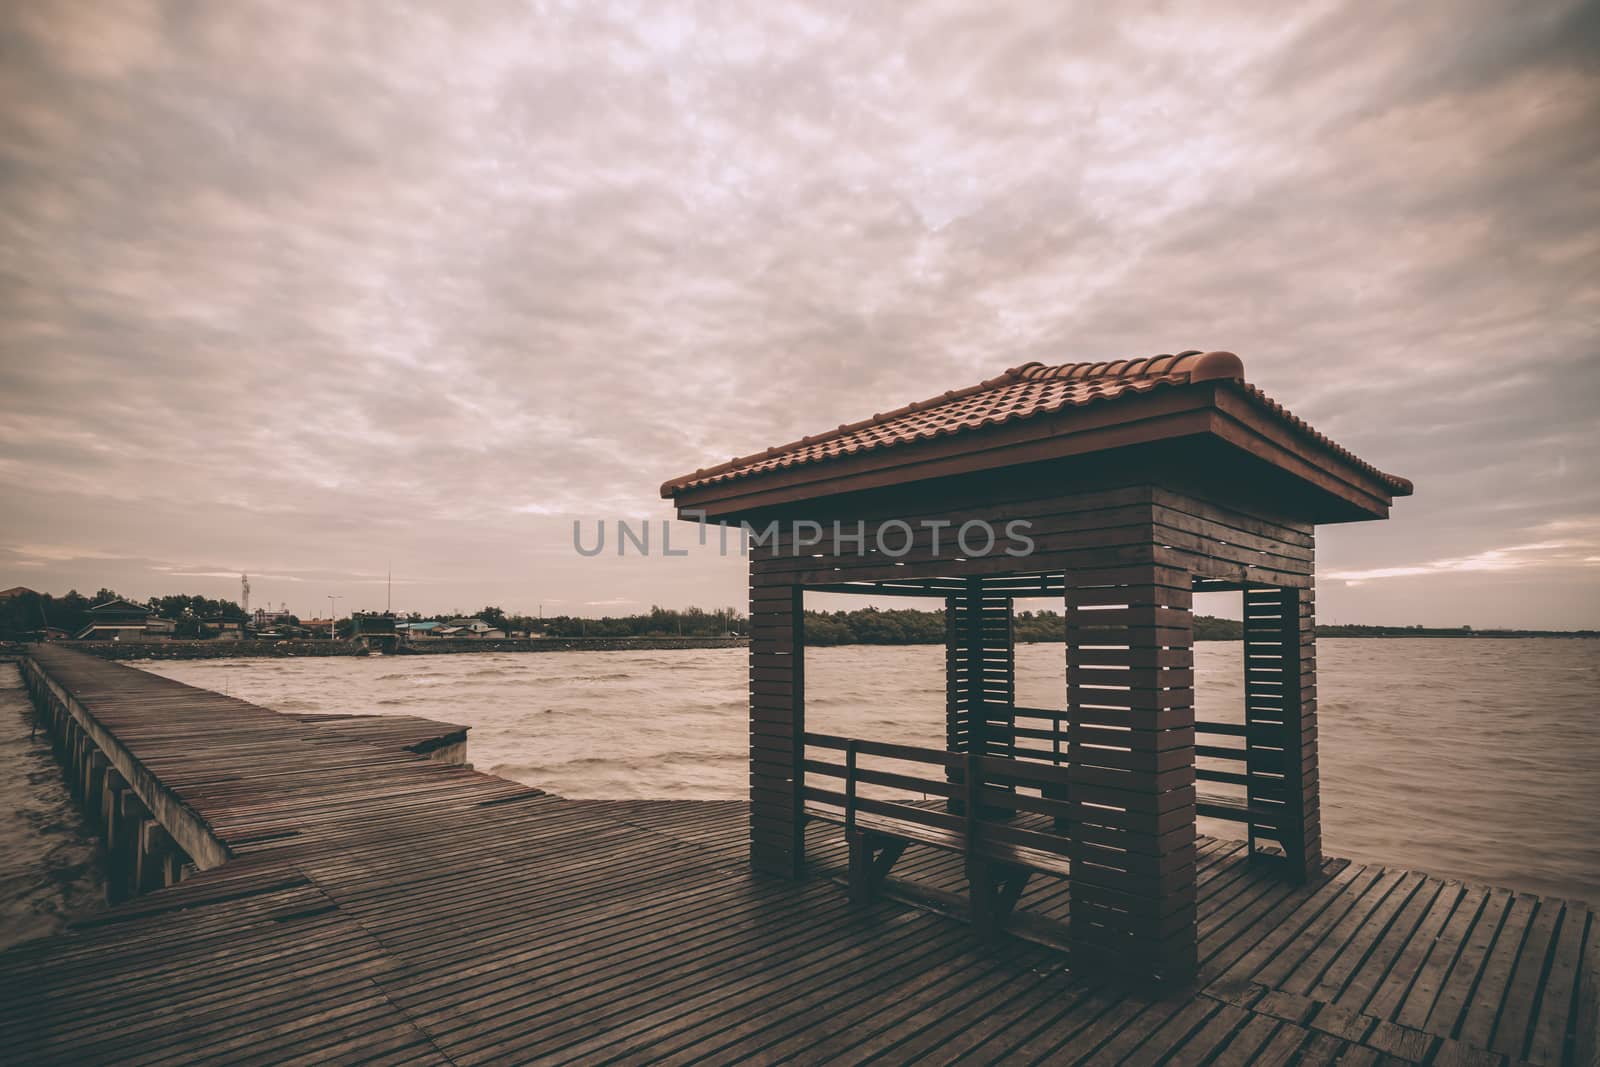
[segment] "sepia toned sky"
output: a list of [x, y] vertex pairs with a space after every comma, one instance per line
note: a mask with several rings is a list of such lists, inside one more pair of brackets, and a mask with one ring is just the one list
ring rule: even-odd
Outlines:
[[1065, 5], [1056, 2], [910, 5], [597, 3], [40, 3], [0, 7], [0, 586], [235, 596], [247, 570], [257, 604], [284, 602], [303, 615], [382, 606], [390, 566], [397, 610], [506, 609], [587, 614], [743, 602], [738, 558], [580, 558], [571, 548], [573, 519], [665, 518], [656, 488], [666, 477], [989, 377], [1009, 366], [1225, 347], [1242, 355], [1250, 379], [1360, 456], [1417, 484], [1388, 522], [1325, 528], [1319, 543], [1319, 615], [1328, 622], [1600, 627], [1600, 5], [1557, 2]]

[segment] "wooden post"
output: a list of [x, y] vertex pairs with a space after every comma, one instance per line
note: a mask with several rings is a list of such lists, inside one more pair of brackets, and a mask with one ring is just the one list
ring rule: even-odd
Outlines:
[[968, 751], [963, 762], [965, 863], [969, 893], [969, 918], [980, 937], [988, 938], [995, 933], [995, 917], [992, 904], [993, 880], [990, 862], [978, 852], [983, 808], [981, 754], [976, 751]]
[[101, 788], [101, 804], [98, 816], [103, 826], [108, 850], [115, 846], [114, 836], [119, 820], [121, 793], [128, 788], [128, 784], [120, 772], [109, 766], [103, 773]]
[[1067, 610], [1070, 806], [1072, 813], [1072, 897], [1070, 919], [1075, 968], [1101, 969], [1165, 987], [1182, 986], [1193, 980], [1196, 968], [1194, 731], [1191, 593], [1188, 572], [1168, 567], [1147, 565], [1068, 575]]
[[148, 809], [129, 787], [116, 793], [115, 824], [114, 830], [108, 832], [107, 893], [108, 903], [120, 903], [139, 892], [139, 860], [143, 843], [142, 824], [153, 817]]
[[1314, 609], [1310, 591], [1291, 588], [1252, 588], [1244, 592], [1244, 624], [1248, 794], [1251, 844], [1262, 837], [1277, 841], [1284, 849], [1289, 875], [1298, 882], [1314, 876], [1322, 865], [1316, 708]]
[[792, 879], [802, 878], [804, 867], [804, 708], [803, 587], [796, 585], [756, 585], [752, 568], [750, 615], [750, 733], [751, 865], [756, 871]]
[[970, 857], [979, 838], [979, 827], [981, 814], [982, 782], [980, 755], [975, 752], [970, 752], [965, 755], [963, 781], [964, 779], [965, 809], [964, 827], [967, 851]]
[[86, 741], [86, 735], [75, 719], [68, 718], [67, 742], [62, 761], [63, 771], [70, 794], [73, 798], [81, 801], [83, 793], [82, 786], [82, 755]]
[[856, 824], [857, 763], [858, 759], [857, 741], [851, 738], [845, 748], [845, 803], [844, 810], [845, 830], [848, 854], [848, 891], [852, 905], [863, 906], [870, 903], [873, 895], [872, 874], [872, 849], [866, 834], [860, 831]]
[[[969, 719], [967, 712], [968, 695], [964, 682], [963, 618], [965, 597], [959, 596], [946, 596], [945, 602], [946, 662], [946, 751], [954, 753], [966, 753], [969, 749]], [[946, 782], [958, 786], [963, 781], [963, 771], [954, 760], [946, 768]], [[953, 794], [947, 801], [946, 808], [951, 814], [964, 814], [964, 799]]]
[[105, 775], [110, 763], [97, 747], [89, 754], [85, 769], [83, 811], [92, 825], [102, 823], [103, 794]]
[[856, 811], [858, 744], [857, 739], [849, 739], [846, 744], [845, 825], [847, 832], [854, 832], [856, 828]]
[[175, 842], [163, 827], [153, 817], [140, 820], [135, 882], [139, 893], [147, 893], [166, 886], [170, 858], [178, 851]]

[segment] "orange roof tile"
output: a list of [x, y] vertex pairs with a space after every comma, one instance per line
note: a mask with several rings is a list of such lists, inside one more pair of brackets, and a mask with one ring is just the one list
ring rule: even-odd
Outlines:
[[1409, 481], [1381, 472], [1322, 435], [1244, 380], [1243, 362], [1233, 353], [1190, 351], [1136, 359], [1048, 366], [1035, 361], [1015, 367], [992, 379], [792, 442], [670, 480], [661, 487], [663, 498], [684, 490], [759, 475], [767, 472], [947, 436], [1175, 386], [1222, 380], [1237, 381], [1247, 397], [1291, 428], [1380, 479], [1401, 494], [1412, 492]]

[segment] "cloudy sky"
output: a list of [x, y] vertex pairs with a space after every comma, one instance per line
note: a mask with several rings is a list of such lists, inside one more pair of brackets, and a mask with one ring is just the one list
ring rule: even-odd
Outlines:
[[382, 606], [388, 565], [399, 610], [507, 609], [589, 613], [743, 601], [738, 559], [582, 559], [571, 550], [572, 519], [664, 518], [656, 487], [668, 476], [988, 377], [1009, 366], [1225, 347], [1242, 355], [1252, 380], [1361, 456], [1418, 484], [1389, 522], [1325, 528], [1318, 550], [1324, 621], [1600, 626], [1600, 61], [1600, 17], [1594, 4], [1469, 1], [1295, 5], [881, 4], [877, 14], [840, 5], [611, 3], [68, 3], [0, 7], [0, 587], [235, 594], [244, 570], [262, 601], [313, 614], [338, 592], [341, 609]]

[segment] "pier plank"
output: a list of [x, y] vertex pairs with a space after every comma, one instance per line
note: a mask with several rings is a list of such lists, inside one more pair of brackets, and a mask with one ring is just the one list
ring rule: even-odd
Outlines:
[[1575, 1029], [1577, 1018], [1576, 1000], [1585, 963], [1592, 971], [1594, 959], [1584, 960], [1584, 945], [1594, 921], [1585, 904], [1568, 900], [1536, 1019], [1533, 1023], [1526, 1058], [1533, 1062], [1560, 1062], [1570, 1032]]
[[1469, 907], [1475, 910], [1481, 897], [1473, 890], [1453, 881], [1446, 881], [1387, 975], [1377, 982], [1363, 981], [1354, 984], [1335, 999], [1336, 1003], [1353, 1011], [1364, 1012], [1380, 1018], [1393, 1019], [1401, 1004], [1415, 993], [1419, 998], [1432, 996], [1423, 985], [1425, 978], [1436, 986], [1436, 971], [1428, 970], [1437, 958], [1442, 971], [1449, 945], [1456, 943], [1446, 935], [1450, 925], [1461, 908]]
[[1513, 896], [1510, 908], [1503, 923], [1497, 932], [1458, 1028], [1453, 1035], [1468, 1045], [1485, 1048], [1489, 1045], [1524, 940], [1539, 908], [1540, 900], [1529, 895]]
[[1556, 947], [1558, 931], [1566, 910], [1561, 900], [1541, 899], [1507, 983], [1506, 993], [1489, 1048], [1520, 1060], [1533, 1022], [1538, 1000], [1545, 989], [1552, 955]]

